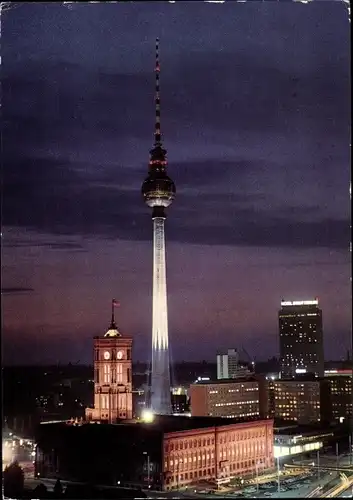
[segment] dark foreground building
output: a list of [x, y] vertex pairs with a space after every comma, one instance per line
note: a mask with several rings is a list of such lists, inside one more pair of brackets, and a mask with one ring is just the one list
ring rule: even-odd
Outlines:
[[232, 477], [242, 477], [256, 473], [257, 466], [261, 471], [273, 468], [274, 463], [273, 452], [273, 420], [243, 420], [202, 417], [188, 417], [156, 416], [153, 422], [145, 423], [132, 421], [116, 424], [85, 423], [81, 425], [71, 425], [64, 423], [40, 424], [36, 438], [37, 446], [35, 464], [36, 475], [45, 478], [59, 478], [63, 480], [86, 482], [98, 485], [116, 485], [166, 490], [180, 487], [206, 480], [219, 484], [228, 482]]

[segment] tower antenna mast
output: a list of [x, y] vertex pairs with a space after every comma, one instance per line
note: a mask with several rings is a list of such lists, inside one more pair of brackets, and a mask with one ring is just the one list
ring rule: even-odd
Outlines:
[[159, 49], [159, 37], [156, 40], [156, 50], [155, 73], [155, 86], [156, 84], [155, 91], [155, 141], [154, 143], [155, 147], [161, 147], [161, 134], [160, 111], [160, 72]]

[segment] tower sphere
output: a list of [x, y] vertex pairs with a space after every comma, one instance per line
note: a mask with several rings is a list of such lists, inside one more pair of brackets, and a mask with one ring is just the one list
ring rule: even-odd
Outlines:
[[169, 207], [175, 196], [175, 185], [171, 178], [167, 176], [166, 167], [167, 162], [166, 159], [166, 150], [159, 145], [156, 145], [150, 152], [151, 155], [150, 166], [147, 179], [143, 182], [141, 191], [146, 204], [150, 207]]
[[160, 206], [167, 207], [171, 204], [175, 196], [176, 190], [174, 182], [167, 175], [164, 167], [155, 166], [151, 168], [148, 176], [142, 184], [142, 193], [145, 203], [150, 207]]

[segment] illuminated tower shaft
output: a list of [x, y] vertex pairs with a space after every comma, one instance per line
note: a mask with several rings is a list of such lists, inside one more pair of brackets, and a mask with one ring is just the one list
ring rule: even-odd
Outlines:
[[168, 332], [168, 319], [166, 273], [165, 244], [164, 226], [166, 217], [165, 210], [173, 201], [175, 194], [175, 186], [172, 180], [167, 176], [166, 169], [167, 164], [166, 155], [166, 150], [162, 147], [160, 121], [160, 109], [159, 76], [160, 69], [159, 60], [159, 44], [157, 39], [156, 48], [156, 91], [155, 98], [156, 114], [154, 147], [150, 152], [149, 173], [142, 186], [142, 193], [146, 204], [152, 208], [153, 232], [153, 301], [152, 324], [152, 366], [150, 396], [150, 405], [153, 412], [160, 414], [171, 414], [171, 399]]
[[169, 360], [168, 319], [166, 276], [165, 241], [164, 229], [165, 217], [155, 217], [153, 220], [153, 304], [152, 327], [152, 362], [151, 385], [151, 407], [154, 412], [158, 413], [167, 414], [171, 413], [170, 374]]
[[155, 217], [153, 220], [153, 310], [152, 333], [152, 350], [168, 349], [168, 322], [167, 303], [166, 280], [165, 244], [164, 225], [165, 219], [162, 217]]

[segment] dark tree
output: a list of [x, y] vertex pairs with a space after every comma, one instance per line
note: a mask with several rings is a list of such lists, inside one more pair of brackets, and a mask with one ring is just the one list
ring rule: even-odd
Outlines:
[[54, 495], [58, 498], [60, 498], [63, 494], [63, 488], [59, 478], [57, 480], [54, 487]]
[[14, 498], [18, 498], [23, 496], [24, 490], [24, 474], [23, 470], [19, 465], [17, 461], [14, 461], [13, 463], [6, 467], [3, 473], [4, 495]]
[[35, 498], [43, 499], [48, 498], [48, 491], [46, 486], [42, 483], [40, 483], [34, 490], [33, 492], [35, 496]]

